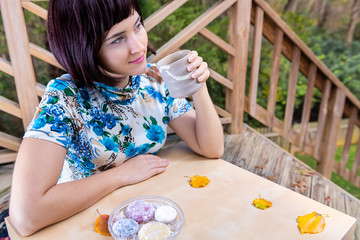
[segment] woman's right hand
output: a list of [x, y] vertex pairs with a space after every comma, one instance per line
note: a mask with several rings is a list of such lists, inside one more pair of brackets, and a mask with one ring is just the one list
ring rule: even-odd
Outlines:
[[129, 159], [123, 163], [119, 167], [122, 172], [123, 180], [128, 184], [134, 184], [145, 180], [153, 176], [163, 172], [166, 170], [169, 164], [169, 160], [150, 154], [142, 154]]

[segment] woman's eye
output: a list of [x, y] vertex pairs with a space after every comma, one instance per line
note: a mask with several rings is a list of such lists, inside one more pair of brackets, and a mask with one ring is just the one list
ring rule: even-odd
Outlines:
[[119, 37], [113, 41], [112, 44], [117, 43], [119, 43], [123, 41], [124, 39], [124, 37]]
[[142, 26], [141, 22], [140, 24], [139, 22], [136, 26], [136, 29], [140, 29]]

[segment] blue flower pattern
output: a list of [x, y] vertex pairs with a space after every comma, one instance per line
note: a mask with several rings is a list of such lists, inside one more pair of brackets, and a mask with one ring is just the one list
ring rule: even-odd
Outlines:
[[44, 95], [36, 113], [24, 136], [42, 139], [54, 142], [67, 149], [63, 170], [58, 183], [84, 178], [98, 172], [118, 165], [130, 158], [140, 154], [151, 153], [156, 154], [165, 143], [166, 137], [167, 123], [189, 110], [192, 106], [184, 99], [175, 99], [169, 96], [168, 91], [163, 82], [150, 81], [145, 74], [132, 77], [130, 84], [123, 89], [108, 86], [94, 81], [94, 87], [77, 87], [70, 75], [66, 74], [49, 82]]

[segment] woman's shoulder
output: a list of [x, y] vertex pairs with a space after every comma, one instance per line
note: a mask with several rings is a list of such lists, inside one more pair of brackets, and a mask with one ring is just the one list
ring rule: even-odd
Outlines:
[[54, 79], [53, 79], [47, 84], [45, 92], [64, 92], [66, 96], [67, 95], [70, 96], [74, 96], [78, 90], [79, 89], [76, 84], [72, 77], [68, 74], [63, 74], [63, 75]]

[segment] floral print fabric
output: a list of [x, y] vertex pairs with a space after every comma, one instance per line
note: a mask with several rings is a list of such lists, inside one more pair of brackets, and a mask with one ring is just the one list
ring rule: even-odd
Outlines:
[[184, 99], [175, 99], [171, 97], [155, 66], [148, 66], [146, 73], [142, 75], [132, 77], [128, 85], [122, 89], [95, 82], [93, 87], [77, 87], [70, 75], [66, 74], [49, 82], [35, 115], [24, 136], [47, 140], [57, 143], [67, 149], [63, 169], [58, 183], [84, 178], [93, 174], [119, 165], [128, 159], [137, 155], [147, 153], [157, 153], [166, 141], [167, 123], [191, 109], [191, 105]]

